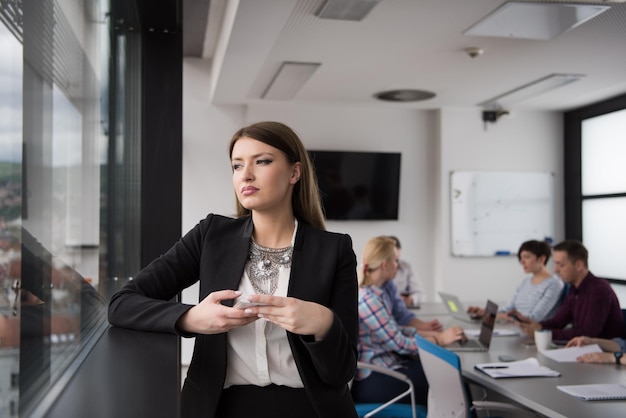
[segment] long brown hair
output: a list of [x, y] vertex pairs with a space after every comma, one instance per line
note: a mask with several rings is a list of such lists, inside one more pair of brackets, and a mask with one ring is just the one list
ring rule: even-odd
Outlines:
[[[235, 144], [242, 137], [252, 138], [278, 149], [283, 152], [290, 163], [301, 162], [301, 173], [299, 181], [294, 185], [292, 197], [292, 205], [295, 217], [300, 221], [310, 226], [320, 229], [325, 230], [325, 222], [317, 182], [309, 156], [302, 142], [296, 133], [290, 127], [278, 122], [264, 121], [251, 124], [238, 130], [231, 139], [228, 148], [230, 158]], [[237, 199], [236, 204], [238, 217], [249, 216], [250, 212]]]

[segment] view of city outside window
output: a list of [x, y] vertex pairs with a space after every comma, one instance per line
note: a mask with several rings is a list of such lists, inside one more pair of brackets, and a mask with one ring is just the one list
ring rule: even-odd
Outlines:
[[0, 50], [4, 56], [0, 63], [0, 247], [0, 417], [11, 417], [16, 415], [18, 395], [20, 324], [19, 317], [19, 261], [21, 257], [20, 229], [22, 206], [22, 45], [5, 25], [0, 25]]
[[20, 0], [1, 0], [0, 6], [0, 194], [0, 418], [40, 416], [35, 412], [43, 407], [52, 386], [65, 379], [79, 355], [105, 325], [105, 295], [99, 290], [104, 270], [102, 260], [106, 258], [106, 219], [100, 219], [107, 197], [105, 174], [110, 173], [107, 118], [109, 55], [109, 2], [105, 0], [44, 0], [35, 2]]

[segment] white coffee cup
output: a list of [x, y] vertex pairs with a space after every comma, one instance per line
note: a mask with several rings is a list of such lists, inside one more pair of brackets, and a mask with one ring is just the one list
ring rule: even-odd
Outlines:
[[536, 330], [534, 333], [534, 338], [536, 347], [538, 351], [542, 351], [547, 350], [551, 348], [552, 340], [552, 330], [541, 329], [543, 330]]

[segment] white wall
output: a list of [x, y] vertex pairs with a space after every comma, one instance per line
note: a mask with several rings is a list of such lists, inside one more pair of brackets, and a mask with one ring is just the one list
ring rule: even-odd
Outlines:
[[523, 272], [515, 257], [486, 257], [468, 258], [451, 256], [449, 210], [450, 205], [449, 176], [452, 170], [550, 171], [555, 173], [555, 235], [555, 243], [564, 239], [563, 204], [563, 125], [561, 113], [538, 112], [515, 112], [486, 127], [482, 122], [480, 109], [442, 109], [440, 113], [439, 197], [439, 215], [443, 218], [436, 223], [441, 227], [435, 237], [440, 240], [436, 265], [439, 269], [436, 287], [460, 294], [461, 299], [472, 300], [484, 300], [486, 296], [502, 302], [507, 300], [523, 276]]
[[401, 177], [398, 221], [327, 221], [327, 230], [351, 234], [354, 250], [360, 260], [361, 250], [369, 238], [379, 235], [396, 235], [401, 241], [403, 248], [403, 258], [409, 261], [418, 275], [422, 278], [427, 294], [433, 294], [434, 255], [432, 242], [434, 209], [431, 197], [435, 192], [437, 186], [432, 175], [436, 170], [436, 151], [437, 135], [435, 111], [420, 111], [395, 108], [383, 109], [340, 107], [324, 105], [314, 106], [285, 105], [254, 105], [248, 109], [247, 120], [251, 122], [265, 120], [276, 120], [286, 123], [296, 130], [307, 147], [313, 149], [401, 152]]
[[185, 59], [183, 73], [183, 179], [182, 190], [183, 196], [182, 229], [185, 233], [211, 212], [227, 215], [234, 213], [235, 195], [232, 188], [230, 163], [227, 149], [228, 143], [234, 133], [244, 122], [245, 110], [243, 106], [213, 106], [207, 100], [210, 79], [208, 75], [210, 67], [206, 61], [195, 59]]
[[[488, 297], [500, 301], [508, 299], [523, 274], [515, 258], [456, 258], [450, 256], [448, 181], [449, 171], [466, 169], [552, 171], [556, 173], [556, 241], [563, 239], [562, 214], [562, 114], [535, 112], [521, 112], [501, 119], [484, 130], [479, 108], [444, 109], [439, 111], [415, 110], [389, 105], [379, 108], [320, 105], [272, 104], [258, 104], [247, 107], [211, 105], [206, 99], [210, 81], [207, 71], [208, 64], [202, 60], [186, 59], [184, 63], [183, 122], [183, 231], [187, 231], [210, 212], [230, 215], [234, 210], [234, 196], [226, 147], [231, 135], [244, 124], [264, 120], [276, 120], [288, 124], [300, 135], [307, 148], [316, 149], [402, 152], [399, 221], [328, 221], [328, 230], [347, 233], [352, 236], [355, 252], [359, 258], [363, 246], [370, 237], [383, 234], [397, 235], [403, 243], [403, 258], [409, 261], [423, 282], [428, 300], [437, 300], [435, 291], [444, 290], [458, 293], [462, 299], [473, 301]], [[183, 299], [191, 304], [196, 302], [198, 290], [192, 289], [183, 293]], [[183, 364], [191, 357], [191, 340], [183, 341]]]

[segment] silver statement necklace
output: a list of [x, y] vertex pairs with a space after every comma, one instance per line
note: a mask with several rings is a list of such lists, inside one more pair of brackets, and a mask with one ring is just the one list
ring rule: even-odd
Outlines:
[[246, 271], [252, 285], [256, 292], [260, 294], [273, 295], [277, 288], [278, 284], [279, 272], [281, 268], [290, 268], [292, 259], [293, 245], [283, 248], [278, 249], [263, 247], [257, 244], [252, 237], [249, 253], [249, 259], [246, 265]]

